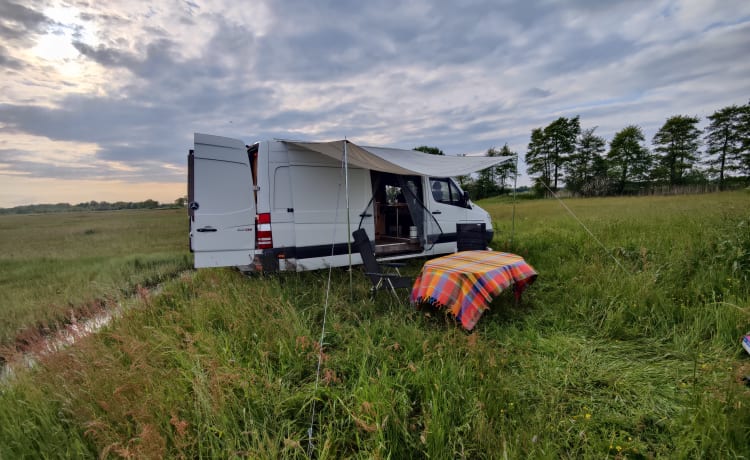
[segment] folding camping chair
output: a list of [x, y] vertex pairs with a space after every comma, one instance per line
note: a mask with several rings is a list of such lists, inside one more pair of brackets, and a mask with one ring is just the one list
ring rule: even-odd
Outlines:
[[457, 251], [480, 250], [487, 250], [486, 231], [486, 223], [459, 223], [456, 225], [457, 231]]
[[[393, 294], [396, 299], [401, 300], [397, 294], [396, 289], [404, 288], [411, 289], [415, 280], [411, 278], [402, 276], [397, 268], [405, 265], [402, 263], [380, 263], [376, 260], [372, 244], [365, 230], [359, 229], [353, 232], [354, 242], [354, 247], [360, 254], [363, 262], [365, 273], [369, 278], [372, 284], [371, 291], [371, 296], [374, 297], [378, 290], [383, 289], [387, 289]], [[385, 273], [381, 266], [389, 267], [394, 269], [396, 273]]]

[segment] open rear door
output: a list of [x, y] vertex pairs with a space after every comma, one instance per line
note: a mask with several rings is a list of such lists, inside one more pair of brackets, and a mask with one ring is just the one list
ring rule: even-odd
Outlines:
[[204, 134], [195, 133], [194, 148], [189, 157], [189, 177], [188, 184], [191, 250], [195, 253], [195, 268], [209, 267], [250, 265], [254, 256], [255, 242], [255, 220], [256, 210], [254, 198], [254, 187], [249, 155], [243, 141]]

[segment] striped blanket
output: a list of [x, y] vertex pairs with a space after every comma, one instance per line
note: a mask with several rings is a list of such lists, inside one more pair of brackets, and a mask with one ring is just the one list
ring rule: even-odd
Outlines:
[[446, 308], [468, 330], [473, 329], [483, 312], [488, 309], [493, 298], [512, 285], [517, 300], [526, 287], [536, 279], [537, 273], [521, 256], [507, 253], [488, 251], [463, 251], [426, 262], [421, 273], [416, 280], [411, 295], [411, 304], [418, 306], [425, 303], [441, 308]]

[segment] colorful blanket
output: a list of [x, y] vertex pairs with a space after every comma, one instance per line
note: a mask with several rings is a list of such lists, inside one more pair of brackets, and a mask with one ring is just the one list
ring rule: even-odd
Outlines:
[[427, 303], [436, 307], [448, 309], [467, 330], [473, 329], [483, 312], [488, 309], [492, 299], [513, 284], [516, 299], [520, 298], [521, 292], [537, 278], [537, 272], [520, 256], [508, 253], [488, 251], [463, 251], [426, 262], [421, 273], [416, 280], [411, 295], [411, 304], [416, 305]]

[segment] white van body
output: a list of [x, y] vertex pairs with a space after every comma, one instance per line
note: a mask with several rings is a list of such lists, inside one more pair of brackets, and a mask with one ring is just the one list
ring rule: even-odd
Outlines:
[[[346, 141], [331, 143], [307, 143], [277, 140], [259, 142], [249, 146], [236, 139], [196, 133], [189, 156], [188, 193], [190, 224], [190, 246], [196, 268], [234, 266], [246, 271], [299, 271], [362, 263], [358, 253], [350, 253], [351, 232], [363, 227], [374, 244], [376, 256], [383, 261], [450, 253], [456, 251], [456, 223], [485, 223], [488, 242], [492, 239], [493, 231], [489, 213], [472, 203], [451, 177], [402, 173], [414, 171], [385, 161], [382, 157], [399, 159], [413, 154], [426, 165], [418, 169], [434, 170], [433, 164], [444, 158], [412, 151], [358, 146]], [[474, 163], [473, 169], [486, 164], [497, 164], [499, 158], [493, 157], [494, 162]], [[358, 158], [346, 158], [347, 149]], [[447, 170], [457, 170], [448, 163]]]

